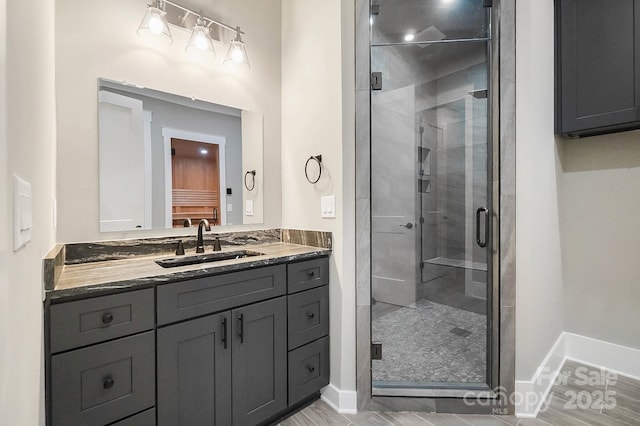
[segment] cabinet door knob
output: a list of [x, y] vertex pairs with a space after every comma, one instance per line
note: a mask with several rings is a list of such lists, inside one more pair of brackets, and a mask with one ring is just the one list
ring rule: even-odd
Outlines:
[[105, 378], [103, 382], [103, 388], [105, 389], [109, 389], [113, 387], [114, 383], [113, 377], [109, 376]]
[[308, 371], [311, 373], [313, 373], [315, 371], [315, 367], [311, 366], [307, 366]]
[[102, 317], [102, 322], [105, 324], [110, 324], [113, 320], [113, 315], [110, 313], [105, 313]]
[[308, 312], [307, 315], [307, 317], [311, 319], [315, 317], [315, 314], [312, 312]]

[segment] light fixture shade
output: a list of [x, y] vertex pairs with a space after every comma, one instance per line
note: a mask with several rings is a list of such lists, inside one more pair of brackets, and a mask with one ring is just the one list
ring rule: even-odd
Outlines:
[[173, 40], [169, 28], [166, 18], [166, 12], [154, 5], [149, 5], [145, 15], [137, 31], [138, 35], [144, 38], [148, 39], [161, 40], [167, 44], [172, 44]]
[[209, 30], [205, 27], [202, 19], [198, 19], [196, 24], [193, 29], [189, 40], [185, 49], [188, 54], [205, 59], [214, 59], [216, 55], [213, 42], [210, 36]]
[[250, 64], [248, 58], [244, 43], [241, 39], [239, 33], [236, 37], [231, 43], [230, 45], [224, 61], [224, 65], [226, 66], [234, 64], [247, 66], [245, 67], [250, 68]]

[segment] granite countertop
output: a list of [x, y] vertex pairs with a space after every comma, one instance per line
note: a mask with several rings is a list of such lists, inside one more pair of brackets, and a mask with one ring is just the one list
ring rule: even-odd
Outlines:
[[[96, 295], [109, 294], [129, 290], [147, 288], [160, 284], [213, 275], [227, 272], [309, 259], [331, 255], [331, 248], [307, 245], [278, 241], [270, 241], [262, 243], [246, 245], [223, 246], [222, 253], [245, 249], [263, 254], [255, 256], [167, 268], [160, 267], [155, 261], [160, 259], [175, 258], [175, 255], [166, 253], [129, 256], [121, 259], [98, 261], [88, 261], [83, 263], [65, 262], [56, 264], [55, 271], [48, 280], [45, 272], [45, 282], [53, 281], [46, 293], [46, 299], [52, 304]], [[194, 250], [186, 249], [186, 256], [195, 255]], [[206, 254], [213, 253], [208, 246]], [[60, 252], [64, 253], [64, 246], [60, 246]]]

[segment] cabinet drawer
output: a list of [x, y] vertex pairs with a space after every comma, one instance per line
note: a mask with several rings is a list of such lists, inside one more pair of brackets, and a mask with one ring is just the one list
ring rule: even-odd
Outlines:
[[294, 293], [321, 286], [329, 283], [329, 271], [328, 258], [323, 258], [290, 264], [288, 266], [288, 293]]
[[155, 340], [153, 331], [53, 356], [51, 363], [51, 391], [52, 425], [105, 425], [154, 406], [155, 396], [155, 367], [154, 350]]
[[156, 413], [155, 408], [153, 408], [133, 416], [121, 421], [112, 424], [109, 426], [156, 426]]
[[318, 391], [329, 383], [329, 337], [324, 337], [288, 353], [289, 355], [289, 405], [292, 405], [300, 401]]
[[157, 319], [158, 325], [166, 324], [239, 306], [279, 296], [286, 294], [286, 265], [274, 266], [202, 278], [159, 286], [157, 288]]
[[289, 350], [293, 349], [324, 336], [328, 335], [329, 331], [329, 289], [327, 285], [317, 288], [294, 294], [288, 296], [288, 346]]
[[153, 288], [71, 302], [50, 306], [50, 320], [51, 352], [55, 353], [152, 329], [154, 325], [154, 301]]

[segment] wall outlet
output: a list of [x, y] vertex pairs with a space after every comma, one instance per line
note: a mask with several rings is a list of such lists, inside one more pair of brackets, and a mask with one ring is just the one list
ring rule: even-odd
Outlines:
[[336, 218], [336, 205], [335, 196], [334, 195], [330, 196], [321, 197], [321, 218]]

